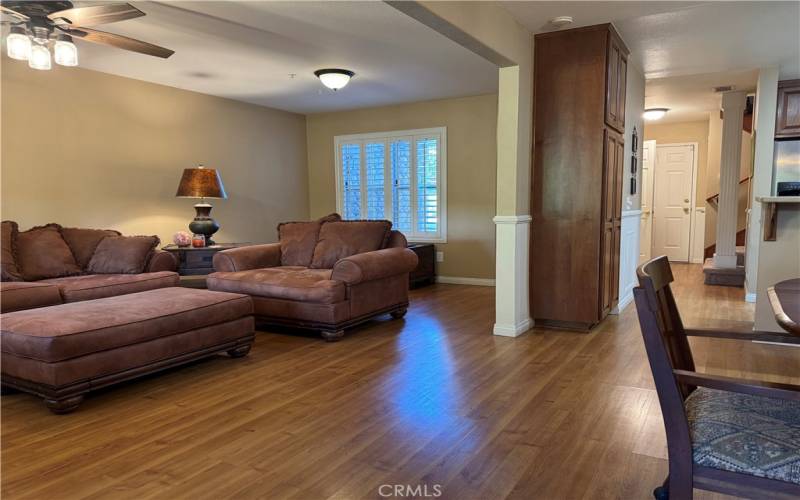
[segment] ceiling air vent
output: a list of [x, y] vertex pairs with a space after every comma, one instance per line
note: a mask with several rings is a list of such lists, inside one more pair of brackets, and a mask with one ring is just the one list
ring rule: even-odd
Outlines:
[[719, 93], [728, 92], [734, 90], [734, 86], [730, 85], [726, 85], [724, 86], [717, 86], [713, 88], [714, 92]]

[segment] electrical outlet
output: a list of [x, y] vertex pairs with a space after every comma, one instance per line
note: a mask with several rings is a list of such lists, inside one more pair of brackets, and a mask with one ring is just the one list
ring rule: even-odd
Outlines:
[[436, 254], [436, 261], [439, 262], [443, 262], [444, 260], [444, 252], [442, 251], [437, 251]]

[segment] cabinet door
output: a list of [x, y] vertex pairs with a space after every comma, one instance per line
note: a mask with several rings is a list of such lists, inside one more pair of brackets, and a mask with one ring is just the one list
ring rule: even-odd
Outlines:
[[618, 136], [615, 141], [616, 153], [615, 157], [614, 196], [613, 230], [612, 235], [612, 269], [610, 278], [611, 280], [611, 308], [616, 307], [619, 297], [620, 244], [621, 238], [621, 218], [623, 191], [624, 163], [625, 152], [624, 141], [624, 137]]
[[779, 82], [778, 92], [776, 128], [775, 135], [778, 138], [793, 138], [800, 137], [800, 80]]
[[619, 153], [617, 133], [606, 127], [604, 134], [604, 142], [602, 214], [601, 252], [599, 265], [600, 269], [600, 284], [599, 311], [601, 319], [607, 315], [613, 306], [614, 294], [613, 276], [614, 272], [614, 236], [616, 181], [616, 166], [618, 162], [617, 158]]
[[627, 68], [627, 56], [625, 56], [621, 49], [618, 48], [619, 57], [618, 66], [617, 91], [618, 96], [617, 101], [618, 105], [617, 110], [617, 121], [618, 125], [617, 130], [624, 133], [625, 121], [625, 116], [626, 104], [625, 106], [626, 94]]
[[608, 51], [607, 55], [606, 80], [605, 119], [607, 125], [618, 129], [619, 93], [619, 71], [620, 53], [619, 48], [612, 40], [609, 35]]

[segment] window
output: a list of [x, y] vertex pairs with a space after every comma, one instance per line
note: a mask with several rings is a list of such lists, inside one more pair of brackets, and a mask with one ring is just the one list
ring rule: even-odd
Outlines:
[[337, 208], [345, 219], [387, 219], [392, 221], [394, 229], [402, 231], [410, 241], [446, 242], [446, 128], [437, 128], [342, 136], [335, 137], [337, 196]]

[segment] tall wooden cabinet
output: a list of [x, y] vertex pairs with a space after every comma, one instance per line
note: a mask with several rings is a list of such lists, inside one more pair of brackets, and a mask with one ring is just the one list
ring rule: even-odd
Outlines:
[[616, 306], [618, 299], [620, 237], [622, 200], [623, 163], [626, 152], [624, 135], [626, 82], [628, 49], [610, 24], [537, 35], [535, 39], [534, 100], [534, 133], [531, 206], [532, 222], [531, 247], [531, 313], [536, 324], [586, 330], [598, 323]]

